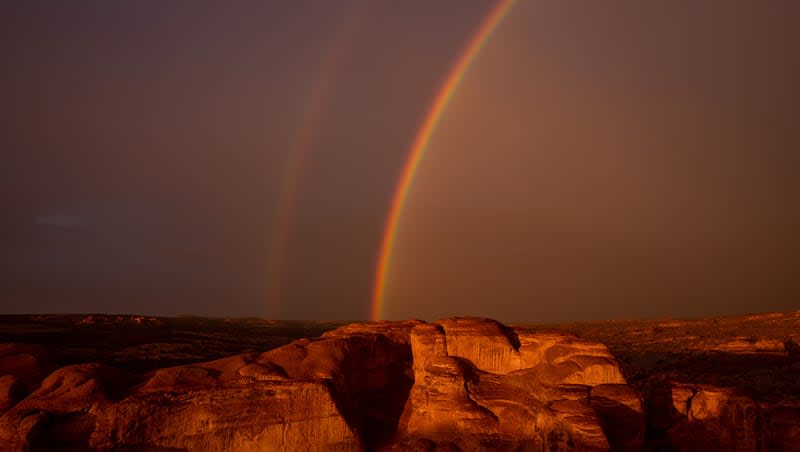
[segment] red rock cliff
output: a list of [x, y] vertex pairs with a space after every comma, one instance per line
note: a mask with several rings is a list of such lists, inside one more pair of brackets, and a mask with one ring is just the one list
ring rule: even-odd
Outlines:
[[[109, 366], [89, 363], [64, 367], [47, 376], [40, 349], [0, 345], [1, 389], [0, 443], [4, 450], [239, 450], [519, 450], [580, 451], [637, 450], [661, 443], [714, 450], [765, 450], [773, 445], [790, 446], [797, 435], [797, 408], [784, 404], [767, 415], [747, 394], [725, 387], [680, 384], [664, 380], [647, 387], [644, 395], [628, 384], [615, 358], [605, 345], [560, 332], [531, 333], [482, 318], [450, 318], [431, 323], [417, 321], [359, 323], [332, 330], [315, 339], [302, 339], [264, 353], [247, 353], [213, 361], [155, 370], [144, 375], [132, 375]], [[651, 444], [644, 441], [647, 432], [662, 435]], [[19, 355], [25, 359], [2, 358]]]

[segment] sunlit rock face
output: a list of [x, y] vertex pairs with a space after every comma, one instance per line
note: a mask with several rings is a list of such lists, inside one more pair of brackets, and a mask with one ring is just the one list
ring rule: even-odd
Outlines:
[[[627, 383], [619, 364], [606, 345], [563, 332], [530, 332], [481, 318], [452, 318], [430, 323], [420, 321], [356, 323], [332, 330], [315, 339], [301, 339], [269, 351], [254, 351], [219, 359], [137, 373], [99, 364], [79, 364], [53, 369], [42, 347], [0, 343], [0, 450], [221, 450], [242, 451], [273, 450], [359, 451], [364, 450], [538, 451], [739, 450], [800, 450], [800, 405], [788, 398], [764, 405], [743, 390], [716, 384], [694, 384], [664, 377], [652, 378], [635, 387]], [[780, 360], [787, 369], [797, 365], [791, 342], [782, 355], [773, 356], [773, 343], [748, 341], [770, 360]], [[728, 354], [739, 356], [739, 343]]]
[[474, 318], [456, 318], [440, 320], [437, 323], [446, 335], [446, 354], [450, 356], [457, 356], [469, 360], [477, 367], [488, 372], [504, 374], [522, 369], [522, 357], [519, 350], [520, 346], [516, 333], [512, 330], [496, 321]]
[[356, 434], [341, 415], [328, 386], [322, 382], [272, 382], [268, 384], [243, 384], [222, 386], [212, 390], [196, 392], [192, 391], [179, 393], [161, 392], [134, 395], [121, 401], [108, 411], [103, 423], [99, 423], [90, 440], [90, 446], [108, 448], [121, 444], [137, 447], [165, 447], [183, 450], [222, 450], [251, 451], [274, 450], [359, 450], [361, 444]]
[[39, 388], [0, 417], [0, 444], [6, 444], [9, 450], [46, 450], [59, 447], [77, 449], [86, 445], [98, 422], [102, 420], [102, 413], [111, 408], [118, 397], [121, 389], [125, 387], [127, 378], [122, 372], [114, 368], [97, 364], [83, 364], [64, 367], [57, 370], [43, 380]]
[[[602, 384], [626, 385], [615, 360], [604, 346], [578, 340], [572, 335], [546, 334], [524, 334], [491, 320], [474, 318], [456, 318], [416, 326], [411, 330], [410, 339], [413, 356], [414, 383], [400, 423], [397, 447], [408, 442], [409, 435], [418, 444], [446, 445], [463, 450], [608, 450], [610, 445], [601, 425], [601, 417], [590, 401], [592, 386]], [[621, 395], [620, 406], [630, 402], [631, 392], [606, 391], [605, 396], [614, 399]]]
[[[229, 450], [233, 451], [292, 450], [362, 450], [393, 435], [412, 382], [409, 330], [418, 322], [354, 325], [330, 332], [315, 340], [303, 339], [264, 353], [249, 353], [202, 363], [159, 369], [142, 376], [129, 376], [114, 368], [92, 364], [65, 367], [48, 376], [37, 390], [15, 405], [0, 419], [0, 442], [6, 450], [50, 449], [73, 450], [124, 448], [135, 450]], [[8, 387], [15, 383], [16, 375], [1, 376]]]

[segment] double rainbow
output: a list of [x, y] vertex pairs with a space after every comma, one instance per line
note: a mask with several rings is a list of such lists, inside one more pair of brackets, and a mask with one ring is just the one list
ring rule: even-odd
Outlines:
[[400, 219], [417, 171], [435, 131], [449, 103], [472, 64], [493, 33], [516, 4], [518, 0], [500, 0], [492, 9], [489, 14], [482, 22], [458, 58], [431, 104], [410, 148], [409, 154], [394, 193], [381, 244], [373, 289], [370, 316], [371, 320], [379, 320], [382, 316], [386, 286]]

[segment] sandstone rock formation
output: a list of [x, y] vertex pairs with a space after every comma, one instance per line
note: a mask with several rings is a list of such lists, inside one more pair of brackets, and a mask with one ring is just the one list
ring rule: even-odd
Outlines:
[[740, 450], [757, 451], [763, 450], [800, 451], [800, 355], [797, 344], [800, 339], [800, 311], [794, 312], [691, 320], [600, 322], [582, 325], [576, 328], [582, 336], [606, 343], [620, 361], [630, 384], [642, 394], [645, 402], [646, 450], [693, 450], [716, 451]]
[[600, 384], [625, 384], [624, 379], [614, 359], [605, 346], [580, 340], [570, 335], [534, 335], [517, 332], [489, 319], [459, 318], [415, 326], [410, 335], [413, 357], [414, 383], [400, 423], [401, 434], [438, 443], [452, 444], [463, 450], [494, 450], [498, 448], [540, 450], [607, 450], [610, 446], [601, 426], [600, 417], [590, 402], [591, 387]]
[[55, 365], [44, 347], [36, 345], [32, 345], [12, 343], [0, 344], [0, 416], [16, 403], [35, 390], [44, 377], [54, 369]]
[[[5, 450], [474, 450], [589, 451], [675, 448], [682, 450], [796, 450], [800, 441], [800, 404], [791, 400], [757, 401], [749, 391], [724, 385], [686, 381], [685, 375], [666, 373], [629, 383], [607, 345], [564, 332], [530, 330], [479, 318], [452, 318], [430, 323], [420, 321], [356, 323], [331, 330], [314, 339], [300, 339], [272, 350], [247, 352], [219, 359], [138, 373], [98, 363], [70, 365], [55, 369], [41, 346], [0, 344], [0, 445]], [[746, 340], [756, 350], [778, 360], [775, 342]], [[730, 355], [744, 354], [737, 338]], [[681, 325], [669, 325], [669, 331], [678, 331]]]

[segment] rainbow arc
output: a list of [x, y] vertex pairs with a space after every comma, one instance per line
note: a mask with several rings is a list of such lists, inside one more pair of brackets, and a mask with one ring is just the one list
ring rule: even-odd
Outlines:
[[432, 102], [414, 139], [394, 193], [382, 238], [378, 259], [371, 303], [370, 316], [371, 320], [380, 320], [385, 302], [385, 291], [401, 217], [417, 171], [440, 121], [456, 91], [475, 60], [494, 32], [514, 7], [518, 0], [500, 0], [481, 23], [460, 54]]

